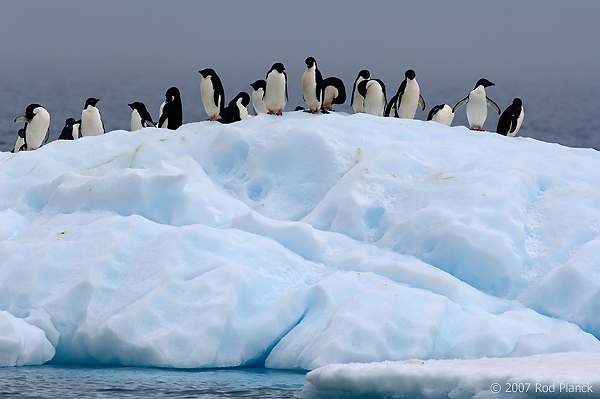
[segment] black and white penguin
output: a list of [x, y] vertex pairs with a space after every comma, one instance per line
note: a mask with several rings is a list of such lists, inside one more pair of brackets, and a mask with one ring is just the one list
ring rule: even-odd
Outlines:
[[358, 84], [357, 89], [360, 95], [364, 98], [363, 105], [365, 113], [378, 116], [383, 116], [386, 108], [386, 91], [384, 83], [378, 79], [371, 79], [367, 80], [363, 80]]
[[524, 118], [524, 112], [522, 104], [522, 100], [519, 98], [514, 98], [512, 104], [506, 108], [499, 118], [497, 128], [497, 133], [510, 137], [514, 137], [517, 133], [520, 128]]
[[81, 137], [80, 128], [80, 122], [82, 121], [77, 121], [73, 118], [68, 118], [65, 123], [65, 125], [62, 130], [58, 140], [72, 140], [77, 139]]
[[351, 105], [355, 113], [361, 113], [365, 112], [364, 109], [364, 98], [358, 91], [358, 86], [362, 81], [370, 79], [370, 72], [367, 70], [361, 70], [358, 75], [354, 82], [352, 91], [351, 100]]
[[202, 76], [202, 80], [200, 86], [202, 101], [205, 110], [210, 120], [218, 120], [221, 116], [220, 114], [224, 107], [224, 103], [225, 99], [223, 86], [219, 77], [214, 70], [210, 68], [207, 68], [199, 71]]
[[147, 110], [145, 105], [141, 102], [134, 102], [129, 104], [132, 110], [131, 121], [131, 131], [136, 131], [141, 129], [145, 127], [156, 127], [152, 120], [151, 116]]
[[49, 135], [50, 115], [45, 108], [38, 104], [29, 104], [24, 115], [15, 118], [14, 122], [26, 122], [23, 132], [19, 131], [19, 137], [13, 151], [17, 152], [21, 150], [34, 150], [39, 148], [43, 142], [47, 142]]
[[221, 112], [221, 117], [218, 121], [222, 123], [230, 123], [243, 120], [246, 120], [253, 117], [249, 115], [247, 108], [250, 102], [250, 97], [248, 93], [244, 92], [239, 92], [235, 98], [231, 100], [226, 108]]
[[474, 89], [470, 92], [468, 96], [461, 100], [454, 106], [452, 111], [455, 113], [458, 108], [467, 102], [467, 108], [466, 112], [470, 127], [471, 130], [478, 130], [482, 131], [484, 123], [487, 117], [487, 107], [488, 105], [500, 115], [500, 110], [497, 104], [486, 96], [485, 88], [495, 84], [486, 79], [482, 78], [477, 83]]
[[174, 130], [178, 129], [182, 124], [183, 117], [182, 116], [182, 104], [180, 94], [180, 92], [177, 87], [170, 87], [165, 94], [165, 100], [162, 104], [159, 111], [159, 116], [158, 127]]
[[81, 115], [81, 119], [80, 130], [82, 137], [91, 136], [95, 136], [100, 135], [105, 133], [105, 129], [101, 117], [100, 113], [96, 105], [99, 99], [93, 98], [87, 98], [84, 108]]
[[437, 105], [431, 109], [427, 117], [427, 121], [432, 121], [444, 124], [450, 126], [452, 122], [454, 117], [454, 113], [449, 105], [445, 104], [440, 104], [442, 105]]
[[322, 90], [322, 85], [323, 79], [321, 73], [318, 68], [316, 60], [312, 57], [308, 57], [305, 61], [307, 67], [301, 78], [303, 98], [307, 104], [309, 109], [306, 111], [314, 114], [319, 113], [321, 108]]
[[282, 115], [283, 109], [284, 109], [288, 99], [287, 92], [287, 77], [283, 63], [275, 63], [268, 72], [266, 76], [266, 86], [264, 99], [268, 114]]
[[254, 113], [256, 116], [259, 113], [267, 113], [268, 111], [265, 105], [264, 101], [264, 97], [266, 85], [266, 81], [262, 79], [254, 82], [251, 85], [253, 89], [252, 97], [252, 101]]
[[330, 77], [323, 79], [322, 88], [323, 86], [322, 93], [323, 93], [322, 100], [322, 108], [326, 111], [333, 111], [333, 104], [343, 104], [346, 100], [346, 93], [344, 84], [342, 80], [336, 77]]
[[25, 128], [21, 128], [18, 132], [18, 136], [14, 147], [11, 151], [11, 153], [16, 153], [23, 150], [26, 150], [25, 135]]
[[414, 70], [410, 69], [405, 72], [405, 78], [401, 84], [394, 98], [395, 98], [393, 109], [394, 115], [387, 115], [402, 118], [413, 119], [415, 115], [417, 107], [420, 106], [423, 111], [425, 108], [425, 104], [424, 100], [420, 94], [420, 89], [416, 79], [416, 75]]

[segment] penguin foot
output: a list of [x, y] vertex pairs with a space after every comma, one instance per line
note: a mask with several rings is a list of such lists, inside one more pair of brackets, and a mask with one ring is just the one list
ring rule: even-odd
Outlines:
[[278, 116], [282, 116], [282, 114], [283, 110], [279, 110], [277, 113]]
[[471, 129], [469, 130], [480, 131], [484, 131], [484, 129], [478, 126], [473, 126], [469, 128]]

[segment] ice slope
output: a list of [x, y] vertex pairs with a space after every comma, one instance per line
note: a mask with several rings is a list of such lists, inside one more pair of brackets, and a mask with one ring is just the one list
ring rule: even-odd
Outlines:
[[578, 150], [525, 138], [510, 138], [427, 122], [338, 113], [318, 116], [298, 112], [279, 117], [264, 115], [229, 125], [207, 122], [187, 124], [176, 131], [149, 128], [136, 132], [117, 131], [73, 141], [56, 141], [30, 153], [0, 153], [0, 312], [0, 332], [2, 365], [13, 365], [15, 356], [30, 360], [18, 364], [39, 364], [52, 358], [54, 362], [195, 368], [233, 366], [264, 362], [267, 367], [313, 369], [327, 364], [391, 360], [499, 357], [570, 351], [600, 352], [598, 307], [600, 280], [597, 237], [600, 219], [599, 156], [595, 150]]

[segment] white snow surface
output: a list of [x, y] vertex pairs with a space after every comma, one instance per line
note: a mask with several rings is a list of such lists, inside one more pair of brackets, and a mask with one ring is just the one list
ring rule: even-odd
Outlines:
[[571, 351], [600, 352], [600, 238], [600, 157], [597, 151], [564, 147], [521, 137], [512, 138], [429, 122], [339, 113], [318, 116], [292, 111], [281, 117], [263, 114], [249, 120], [226, 125], [208, 121], [184, 125], [176, 131], [148, 127], [137, 132], [118, 131], [71, 141], [55, 141], [33, 152], [0, 153], [0, 365], [62, 363], [195, 368], [226, 367], [265, 362], [266, 367], [309, 370], [333, 363], [520, 356]]
[[537, 355], [526, 357], [502, 358], [485, 358], [465, 360], [409, 360], [398, 362], [384, 362], [369, 364], [335, 364], [324, 366], [307, 374], [307, 381], [302, 393], [303, 397], [312, 398], [359, 397], [354, 395], [376, 394], [380, 397], [409, 398], [510, 398], [553, 397], [600, 398], [600, 374], [598, 370], [600, 362], [600, 353], [570, 352], [568, 353]]

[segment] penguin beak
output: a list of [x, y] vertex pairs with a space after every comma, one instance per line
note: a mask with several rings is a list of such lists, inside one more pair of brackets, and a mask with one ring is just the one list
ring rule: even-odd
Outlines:
[[21, 115], [23, 116], [20, 116], [16, 118], [15, 118], [14, 122], [26, 122], [28, 121], [26, 116], [25, 115]]

